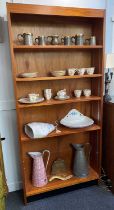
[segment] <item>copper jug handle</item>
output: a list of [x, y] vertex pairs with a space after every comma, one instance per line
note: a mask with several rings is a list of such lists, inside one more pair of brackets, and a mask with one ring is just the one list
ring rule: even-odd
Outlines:
[[48, 156], [45, 168], [46, 168], [47, 171], [48, 162], [49, 164], [50, 155], [50, 151], [48, 150], [44, 150], [42, 153], [44, 157], [44, 153], [47, 152], [48, 154]]

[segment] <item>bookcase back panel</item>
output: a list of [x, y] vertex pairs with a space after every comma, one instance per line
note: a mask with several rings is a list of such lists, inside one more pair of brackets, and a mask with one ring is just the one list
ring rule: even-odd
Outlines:
[[24, 131], [24, 125], [31, 122], [45, 122], [52, 123], [54, 124], [56, 120], [60, 120], [72, 109], [76, 109], [83, 113], [83, 114], [89, 116], [87, 117], [91, 117], [91, 102], [82, 102], [84, 103], [68, 104], [62, 104], [57, 106], [55, 105], [47, 107], [35, 107], [32, 109], [26, 109], [20, 110], [20, 125], [22, 130], [22, 134]]
[[88, 51], [73, 51], [75, 50], [66, 51], [66, 53], [63, 49], [63, 51], [58, 51], [36, 52], [21, 52], [15, 53], [16, 62], [17, 66], [17, 74], [23, 72], [38, 72], [39, 74], [39, 76], [47, 76], [51, 75], [50, 73], [55, 70], [62, 70], [70, 68], [90, 67], [91, 67], [91, 53]]
[[64, 80], [47, 81], [25, 82], [18, 83], [17, 90], [17, 94], [18, 98], [26, 96], [30, 93], [39, 93], [41, 97], [42, 95], [44, 98], [44, 89], [52, 89], [53, 97], [56, 96], [57, 91], [62, 89], [66, 89], [67, 90], [67, 94], [71, 96], [71, 97], [74, 96], [74, 92], [72, 92], [76, 89], [85, 89], [90, 88], [91, 90], [91, 79], [89, 79], [83, 78], [85, 79], [80, 79]]
[[51, 16], [33, 15], [21, 15], [20, 19], [19, 16], [13, 15], [15, 17], [12, 17], [12, 26], [13, 38], [15, 43], [19, 43], [17, 40], [17, 36], [18, 34], [28, 32], [33, 33], [34, 37], [35, 38], [42, 35], [48, 36], [53, 35], [58, 35], [61, 37], [66, 35], [70, 35], [73, 36], [78, 33], [83, 33], [85, 36], [85, 38], [89, 38], [92, 34], [92, 23], [87, 21], [88, 19], [85, 18], [85, 21], [83, 17], [82, 20], [79, 20], [79, 18], [63, 17], [58, 17], [56, 16], [52, 18]]
[[[53, 161], [59, 158], [64, 159], [69, 169], [71, 170], [73, 166], [74, 150], [72, 144], [75, 143], [86, 143], [90, 141], [90, 134], [88, 133], [82, 133], [78, 134], [75, 134], [67, 136], [63, 136], [60, 138], [54, 137], [56, 138], [46, 139], [33, 140], [28, 143], [24, 143], [23, 148], [23, 159], [25, 162], [26, 166], [25, 166], [27, 174], [25, 174], [29, 177], [32, 170], [30, 169], [32, 166], [32, 161], [27, 152], [38, 151], [42, 152], [42, 151], [46, 149], [50, 151], [51, 154], [49, 163], [48, 168], [48, 174], [50, 174], [51, 168]], [[44, 162], [46, 161], [44, 158]], [[29, 170], [29, 174], [28, 172]], [[45, 140], [45, 143], [44, 141]]]

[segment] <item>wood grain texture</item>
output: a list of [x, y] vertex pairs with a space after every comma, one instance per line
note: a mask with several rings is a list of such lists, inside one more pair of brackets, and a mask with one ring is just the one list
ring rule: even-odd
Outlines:
[[[100, 126], [99, 126], [95, 124], [94, 125], [87, 127], [86, 127], [82, 129], [83, 128], [71, 129], [61, 126], [58, 126], [58, 128], [61, 132], [60, 133], [56, 133], [56, 131], [54, 131], [47, 136], [47, 138], [53, 138], [51, 137], [61, 136], [75, 134], [79, 133], [83, 132], [81, 133], [92, 131], [100, 130]], [[23, 133], [22, 132], [21, 140], [22, 142], [27, 141], [31, 141], [29, 140], [35, 141], [33, 140], [28, 137]]]
[[19, 102], [18, 107], [21, 108], [27, 108], [41, 106], [50, 106], [64, 104], [71, 103], [75, 103], [89, 101], [97, 101], [101, 100], [101, 97], [96, 96], [84, 97], [86, 96], [82, 96], [79, 98], [71, 98], [67, 100], [60, 100], [52, 99], [48, 101], [46, 101], [46, 100], [40, 103], [32, 104], [20, 104]]
[[7, 3], [7, 9], [12, 13], [28, 14], [32, 14], [49, 15], [63, 16], [84, 17], [90, 17], [103, 18], [104, 16], [104, 10], [98, 9], [93, 9], [73, 8], [54, 6], [35, 5], [19, 4], [17, 4]]
[[14, 50], [52, 50], [56, 49], [54, 50], [60, 49], [60, 50], [64, 49], [62, 50], [66, 49], [64, 50], [76, 49], [74, 50], [83, 49], [101, 49], [104, 47], [101, 45], [97, 45], [93, 46], [89, 45], [84, 45], [80, 46], [76, 45], [67, 46], [63, 45], [55, 45], [57, 46], [51, 45], [44, 45], [46, 46], [34, 45], [31, 46], [27, 45], [29, 46], [25, 45], [15, 45], [14, 43]]
[[62, 188], [75, 185], [78, 184], [91, 181], [94, 180], [100, 179], [99, 178], [99, 176], [91, 167], [90, 171], [89, 176], [85, 178], [78, 178], [74, 177], [69, 180], [64, 181], [56, 180], [47, 184], [46, 186], [41, 188], [37, 188], [33, 187], [31, 183], [29, 182], [28, 181], [29, 185], [28, 183], [26, 191], [26, 196], [29, 196], [38, 194], [46, 192], [53, 190]]

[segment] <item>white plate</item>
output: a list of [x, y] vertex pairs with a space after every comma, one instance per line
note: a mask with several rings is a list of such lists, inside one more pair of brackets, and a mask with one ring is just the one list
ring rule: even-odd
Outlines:
[[22, 73], [18, 75], [18, 77], [25, 78], [31, 78], [38, 77], [38, 72], [33, 72], [29, 73]]
[[57, 96], [55, 96], [55, 99], [58, 100], [66, 100], [70, 98], [70, 96], [65, 96], [64, 98], [60, 98]]
[[80, 128], [89, 126], [93, 124], [94, 122], [92, 119], [86, 116], [85, 116], [78, 111], [79, 110], [73, 109], [62, 119], [61, 119], [60, 123], [65, 126], [71, 128]]
[[29, 104], [38, 103], [44, 101], [44, 98], [39, 98], [35, 101], [33, 102], [28, 99], [30, 98], [22, 98], [18, 100], [20, 103]]

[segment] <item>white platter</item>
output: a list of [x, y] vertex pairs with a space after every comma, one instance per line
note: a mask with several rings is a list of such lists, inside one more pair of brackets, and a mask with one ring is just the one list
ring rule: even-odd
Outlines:
[[57, 96], [55, 96], [55, 99], [58, 100], [66, 100], [70, 98], [70, 96], [66, 96], [63, 98], [61, 98]]
[[35, 101], [33, 102], [28, 99], [30, 98], [22, 98], [18, 100], [20, 103], [27, 104], [31, 104], [38, 103], [44, 101], [44, 98], [39, 98]]
[[38, 77], [38, 72], [33, 72], [29, 73], [25, 72], [27, 73], [21, 73], [17, 76], [19, 77], [24, 78], [33, 78]]
[[85, 116], [79, 112], [75, 109], [73, 109], [62, 119], [61, 119], [60, 123], [65, 126], [71, 128], [81, 128], [89, 126], [95, 123], [94, 122], [91, 118], [90, 118], [86, 116]]

